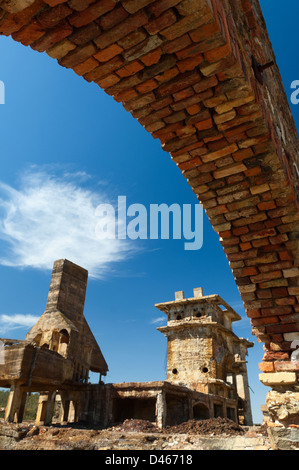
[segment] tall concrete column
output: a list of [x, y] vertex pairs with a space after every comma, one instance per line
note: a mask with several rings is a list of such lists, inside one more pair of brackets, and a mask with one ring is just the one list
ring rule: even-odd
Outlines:
[[26, 399], [27, 395], [26, 391], [20, 389], [20, 387], [16, 385], [11, 387], [5, 411], [5, 421], [10, 422], [20, 423], [22, 422]]
[[244, 406], [244, 424], [248, 426], [252, 426], [253, 424], [252, 414], [251, 409], [251, 404], [249, 388], [247, 372], [246, 364], [243, 364], [241, 370], [236, 376], [237, 395], [243, 400]]
[[46, 426], [51, 424], [52, 422], [53, 413], [54, 409], [56, 392], [51, 391], [47, 394], [44, 394], [40, 395], [38, 405], [36, 420], [36, 425], [44, 424]]
[[165, 392], [163, 390], [158, 393], [156, 401], [156, 420], [157, 426], [161, 429], [166, 426], [167, 411], [167, 407], [166, 400]]

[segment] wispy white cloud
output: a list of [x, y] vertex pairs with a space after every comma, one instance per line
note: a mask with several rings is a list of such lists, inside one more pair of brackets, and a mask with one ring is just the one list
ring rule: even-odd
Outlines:
[[167, 319], [167, 317], [163, 316], [165, 317], [158, 317], [154, 319], [152, 319], [150, 323], [153, 324], [165, 323]]
[[95, 208], [102, 203], [111, 203], [108, 196], [104, 193], [102, 184], [96, 186], [96, 190], [90, 189], [92, 185], [83, 184], [90, 180], [90, 176], [83, 172], [76, 173], [64, 172], [61, 176], [57, 176], [57, 171], [51, 172], [49, 168], [41, 169], [35, 167], [22, 176], [18, 189], [4, 183], [0, 182], [0, 238], [6, 242], [6, 246], [0, 245], [0, 264], [10, 266], [26, 268], [31, 267], [41, 269], [52, 269], [54, 260], [65, 258], [87, 269], [91, 277], [101, 278], [106, 274], [108, 269], [113, 271], [113, 263], [126, 259], [133, 252], [132, 245], [127, 240], [99, 239], [96, 234], [96, 227], [99, 221]]
[[1, 316], [0, 314], [0, 332], [1, 334], [5, 334], [10, 331], [15, 329], [24, 328], [28, 329], [30, 328], [38, 321], [39, 317], [29, 314], [16, 314], [10, 315], [6, 314], [2, 314]]

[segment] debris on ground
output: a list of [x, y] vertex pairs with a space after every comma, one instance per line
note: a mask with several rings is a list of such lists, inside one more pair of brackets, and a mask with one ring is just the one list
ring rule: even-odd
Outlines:
[[154, 433], [159, 433], [162, 431], [152, 422], [147, 420], [135, 419], [127, 419], [122, 423], [117, 425], [110, 428], [108, 429], [115, 431], [133, 432]]
[[224, 435], [228, 435], [230, 436], [244, 434], [244, 429], [239, 425], [235, 422], [227, 418], [217, 417], [219, 418], [212, 418], [203, 420], [199, 420], [193, 419], [174, 426], [168, 426], [164, 429], [166, 433], [175, 434], [197, 434], [215, 436]]

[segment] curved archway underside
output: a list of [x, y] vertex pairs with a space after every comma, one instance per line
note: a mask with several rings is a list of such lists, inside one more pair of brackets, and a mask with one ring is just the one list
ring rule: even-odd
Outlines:
[[[298, 178], [299, 174], [297, 134], [258, 0], [3, 0], [0, 9], [0, 33], [36, 50], [47, 54], [88, 81], [96, 83], [132, 114], [153, 137], [160, 140], [163, 148], [178, 166], [202, 205], [214, 229], [218, 233], [257, 339], [265, 344], [266, 353], [260, 366], [262, 382], [272, 387], [267, 403], [273, 418], [285, 423], [298, 423], [298, 362], [292, 360], [293, 345], [298, 336], [299, 287], [298, 252]], [[286, 413], [285, 396], [290, 404]]]

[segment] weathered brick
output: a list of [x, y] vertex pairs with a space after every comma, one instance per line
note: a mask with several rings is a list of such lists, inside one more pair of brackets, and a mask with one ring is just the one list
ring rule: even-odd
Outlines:
[[72, 13], [71, 7], [70, 9], [67, 4], [63, 3], [62, 3], [53, 8], [50, 8], [44, 9], [35, 17], [43, 28], [51, 28], [55, 26]]
[[115, 26], [123, 21], [127, 18], [129, 14], [122, 6], [115, 8], [110, 12], [100, 17], [97, 21], [103, 30], [107, 30]]
[[118, 44], [125, 50], [130, 49], [143, 41], [147, 38], [147, 33], [140, 28], [136, 30], [135, 30], [119, 40], [118, 39]]
[[135, 13], [139, 10], [152, 3], [152, 0], [122, 0], [122, 4], [125, 9], [131, 14]]
[[44, 35], [45, 32], [37, 20], [32, 20], [30, 23], [19, 30], [12, 34], [12, 38], [26, 46], [28, 46], [33, 43]]
[[59, 4], [66, 2], [68, 0], [45, 0], [45, 3], [52, 7], [54, 7]]
[[47, 50], [67, 37], [73, 32], [72, 28], [66, 20], [64, 20], [53, 28], [49, 30], [39, 39], [32, 44], [31, 43], [31, 48], [39, 52], [43, 52]]
[[89, 6], [89, 7], [82, 11], [73, 13], [68, 19], [71, 25], [78, 27], [84, 26], [90, 23], [106, 13], [110, 11], [116, 6], [117, 0], [101, 0], [94, 3]]
[[63, 39], [63, 40], [46, 50], [46, 52], [49, 56], [58, 60], [62, 58], [66, 55], [72, 50], [76, 48], [76, 47], [77, 46], [67, 39]]
[[264, 363], [259, 363], [259, 368], [261, 372], [266, 372], [264, 373], [270, 372], [274, 372], [274, 363], [272, 362], [262, 362]]
[[84, 45], [92, 40], [97, 37], [100, 33], [100, 28], [98, 24], [94, 22], [92, 22], [85, 26], [80, 28], [75, 31], [69, 38], [70, 41], [77, 45]]
[[7, 14], [1, 19], [0, 26], [0, 33], [5, 35], [9, 35], [19, 30], [24, 26], [28, 24], [33, 18], [44, 6], [44, 2], [41, 0], [36, 0], [33, 4], [23, 10], [11, 15]]
[[157, 49], [162, 43], [162, 41], [158, 35], [154, 35], [156, 36], [151, 36], [127, 51], [125, 51], [123, 55], [125, 60], [128, 61], [133, 61], [139, 59], [143, 56], [144, 56], [150, 52]]
[[212, 20], [212, 15], [210, 11], [206, 10], [203, 12], [200, 10], [196, 12], [179, 20], [173, 25], [163, 30], [161, 33], [166, 39], [171, 40], [175, 39], [194, 29], [195, 29], [202, 25], [207, 23]]
[[116, 44], [112, 44], [112, 45], [105, 49], [98, 52], [94, 55], [95, 59], [99, 61], [100, 62], [106, 62], [113, 58], [122, 52], [123, 49], [119, 46]]
[[156, 34], [167, 27], [168, 27], [176, 22], [177, 18], [175, 12], [172, 10], [168, 10], [165, 12], [160, 16], [154, 19], [149, 21], [147, 25], [145, 25], [145, 28], [150, 35]]
[[73, 51], [72, 51], [64, 57], [59, 61], [60, 65], [64, 66], [65, 67], [72, 67], [76, 66], [95, 54], [96, 52], [96, 48], [93, 43], [91, 43], [84, 46], [78, 47]]
[[[71, 8], [76, 11], [82, 11], [88, 8], [89, 5], [95, 2], [95, 0], [68, 0], [68, 3]], [[49, 0], [52, 1], [54, 0]]]
[[165, 11], [176, 5], [182, 1], [180, 0], [161, 0], [157, 2], [153, 2], [149, 7], [151, 11], [155, 16], [159, 16]]
[[99, 66], [99, 62], [97, 61], [92, 57], [89, 58], [85, 60], [85, 61], [74, 67], [73, 66], [73, 71], [79, 75], [81, 76], [93, 70], [97, 67]]
[[144, 68], [144, 65], [142, 64], [138, 61], [134, 62], [132, 62], [117, 70], [117, 74], [121, 77], [128, 77], [138, 72]]
[[[140, 11], [134, 15], [127, 17], [124, 21], [105, 32], [100, 35], [94, 41], [97, 46], [101, 49], [103, 49], [125, 37], [147, 23], [148, 19], [147, 15], [142, 11]], [[124, 46], [120, 43], [121, 47]]]
[[191, 44], [192, 42], [188, 34], [186, 34], [183, 36], [178, 38], [171, 41], [166, 41], [168, 42], [163, 43], [163, 51], [168, 54], [170, 54], [181, 50], [185, 48]]
[[[117, 70], [121, 67], [123, 66], [123, 59], [119, 56], [117, 56], [106, 62], [102, 63], [96, 68], [90, 72], [83, 76], [88, 81], [96, 81]], [[83, 55], [89, 53], [89, 51], [82, 51]], [[78, 58], [76, 55], [75, 59], [77, 60]]]

